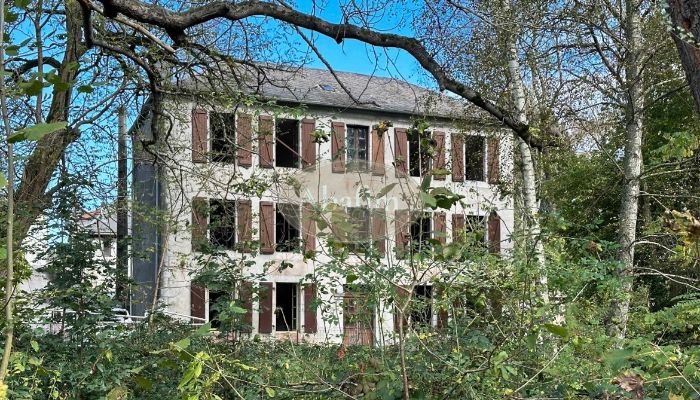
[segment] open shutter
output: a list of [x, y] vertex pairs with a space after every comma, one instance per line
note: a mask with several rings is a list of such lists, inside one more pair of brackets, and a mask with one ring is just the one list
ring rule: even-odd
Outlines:
[[332, 122], [331, 154], [332, 158], [332, 173], [345, 173], [345, 124], [341, 122]]
[[[445, 132], [435, 131], [433, 134], [433, 139], [435, 142], [435, 146], [433, 158], [433, 170], [443, 170], [445, 167]], [[445, 175], [441, 173], [433, 176], [435, 180], [445, 180]]]
[[253, 294], [253, 289], [252, 282], [246, 281], [241, 283], [239, 294], [239, 298], [241, 305], [246, 311], [243, 317], [243, 321], [244, 327], [240, 330], [246, 334], [252, 332], [252, 316]]
[[238, 165], [244, 167], [248, 167], [252, 166], [252, 117], [248, 114], [239, 114], [236, 125], [237, 153]]
[[464, 233], [465, 225], [465, 216], [461, 214], [452, 214], [452, 240], [456, 242], [463, 231]]
[[371, 217], [372, 219], [372, 237], [374, 240], [375, 245], [377, 249], [381, 255], [385, 255], [386, 251], [386, 215], [384, 209], [377, 209], [372, 211]]
[[208, 127], [208, 115], [206, 110], [200, 109], [194, 109], [192, 112], [192, 162], [206, 162], [207, 160], [208, 143], [207, 139]]
[[250, 200], [237, 200], [237, 228], [239, 249], [240, 251], [249, 252], [250, 248], [249, 244], [252, 239], [252, 206]]
[[455, 182], [464, 182], [464, 170], [465, 172], [464, 163], [464, 138], [458, 134], [454, 134], [451, 139], [452, 145], [452, 180]]
[[443, 283], [439, 285], [435, 286], [437, 299], [440, 300], [441, 305], [437, 311], [437, 329], [442, 330], [447, 328], [449, 316], [447, 303], [445, 301], [445, 288]]
[[191, 245], [193, 251], [201, 251], [208, 241], [207, 235], [208, 225], [208, 200], [204, 198], [196, 197], [192, 199], [192, 228]]
[[274, 204], [268, 201], [260, 201], [260, 253], [265, 254], [273, 254], [275, 249], [275, 237]]
[[394, 128], [394, 164], [396, 173], [396, 177], [406, 177], [408, 169], [408, 153], [407, 149], [408, 145], [407, 133], [407, 129], [403, 128]]
[[[398, 307], [404, 307], [407, 298], [409, 297], [410, 293], [408, 289], [401, 287], [395, 287], [394, 310], [394, 331], [399, 333], [400, 325], [403, 325], [405, 334], [408, 324], [408, 320], [407, 315], [403, 314], [403, 319]], [[406, 311], [408, 312], [410, 308], [410, 304]]]
[[488, 153], [487, 157], [488, 175], [488, 183], [493, 184], [498, 183], [500, 170], [499, 163], [499, 142], [498, 138], [488, 138]]
[[410, 240], [409, 210], [396, 210], [395, 213], [395, 220], [396, 252], [398, 257], [403, 257], [406, 247]]
[[273, 303], [273, 284], [270, 282], [260, 282], [259, 303], [259, 315], [258, 332], [264, 334], [272, 333], [273, 309], [272, 311]]
[[446, 242], [446, 214], [443, 212], [436, 212], [433, 217], [434, 221], [433, 226], [434, 224], [433, 234], [434, 238], [439, 242], [444, 245]]
[[316, 162], [316, 143], [314, 142], [315, 120], [307, 118], [301, 121], [302, 125], [302, 168], [314, 169]]
[[313, 209], [311, 203], [304, 203], [302, 206], [302, 237], [304, 244], [304, 253], [314, 253], [316, 249], [316, 223], [313, 219]]
[[384, 159], [384, 137], [387, 133], [380, 135], [376, 129], [373, 129], [372, 132], [372, 174], [381, 176], [385, 174]]
[[317, 333], [317, 318], [316, 305], [312, 303], [314, 303], [316, 299], [317, 293], [316, 285], [312, 283], [304, 286], [304, 333]]
[[[205, 310], [206, 290], [203, 286], [198, 285], [194, 283], [191, 283], [191, 316], [194, 317], [204, 319], [206, 318], [205, 314]], [[198, 320], [197, 322], [202, 322]]]
[[489, 215], [488, 220], [488, 232], [489, 252], [493, 254], [499, 254], [501, 249], [500, 247], [501, 237], [501, 222], [500, 218], [495, 211]]
[[273, 128], [273, 120], [271, 116], [266, 116], [262, 115], [259, 116], [258, 133], [260, 160], [260, 167], [267, 168], [272, 168], [274, 164], [273, 147], [274, 143]]

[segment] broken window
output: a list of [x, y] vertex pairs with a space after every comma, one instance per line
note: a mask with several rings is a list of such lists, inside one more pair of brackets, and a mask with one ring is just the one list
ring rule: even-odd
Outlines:
[[210, 116], [211, 154], [211, 161], [220, 162], [232, 163], [235, 159], [235, 114], [231, 113], [216, 113], [212, 112]]
[[298, 206], [290, 204], [277, 204], [275, 221], [276, 225], [276, 251], [283, 252], [293, 252], [300, 249], [300, 233], [299, 229], [300, 223], [300, 212]]
[[409, 150], [409, 172], [410, 176], [418, 177], [425, 176], [430, 171], [431, 165], [431, 158], [430, 153], [431, 141], [429, 132], [425, 132], [421, 135], [417, 129], [413, 129], [408, 132]]
[[293, 331], [297, 329], [298, 299], [298, 285], [295, 283], [276, 283], [276, 304], [275, 321], [276, 331]]
[[276, 128], [275, 163], [277, 167], [299, 168], [300, 151], [299, 150], [299, 121], [292, 119], [277, 119], [276, 124]]
[[351, 207], [347, 209], [349, 221], [352, 225], [352, 231], [347, 233], [348, 241], [348, 246], [351, 252], [362, 252], [368, 248], [371, 243], [370, 236], [370, 213], [368, 208], [362, 207]]
[[236, 202], [233, 200], [210, 200], [210, 214], [209, 225], [210, 243], [214, 246], [221, 247], [227, 249], [233, 249], [235, 244], [235, 216]]
[[411, 251], [416, 252], [424, 250], [428, 247], [431, 236], [431, 219], [429, 214], [420, 214], [415, 220], [411, 222], [410, 228], [411, 242]]
[[465, 136], [465, 176], [466, 180], [479, 181], [485, 181], [485, 138], [482, 136], [473, 136]]
[[347, 125], [346, 142], [346, 147], [347, 155], [346, 160], [348, 170], [361, 171], [366, 171], [369, 165], [368, 161], [369, 149], [369, 128], [365, 126], [361, 126]]
[[413, 296], [410, 313], [410, 319], [413, 326], [432, 326], [432, 286], [424, 285], [418, 285], [414, 287]]

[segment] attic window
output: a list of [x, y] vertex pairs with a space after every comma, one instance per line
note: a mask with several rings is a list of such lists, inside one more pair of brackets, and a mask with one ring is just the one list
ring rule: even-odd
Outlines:
[[318, 84], [319, 88], [325, 91], [332, 92], [336, 91], [335, 90], [335, 87], [329, 84]]

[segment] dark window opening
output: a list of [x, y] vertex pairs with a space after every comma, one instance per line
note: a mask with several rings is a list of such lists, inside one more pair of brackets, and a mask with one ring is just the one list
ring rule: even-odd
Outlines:
[[210, 113], [210, 120], [211, 146], [211, 160], [217, 162], [225, 162], [230, 163], [235, 161], [235, 114], [231, 113]]
[[429, 133], [425, 131], [422, 135], [416, 130], [414, 129], [409, 132], [408, 142], [409, 140], [409, 172], [410, 176], [419, 177], [426, 175], [430, 171], [431, 163], [430, 148], [432, 144]]
[[348, 170], [361, 171], [366, 171], [369, 166], [369, 128], [365, 126], [358, 126], [348, 125], [346, 135], [346, 148], [347, 156], [346, 161]]
[[347, 210], [350, 224], [352, 224], [352, 231], [347, 233], [348, 241], [348, 246], [351, 252], [362, 252], [368, 248], [371, 243], [370, 234], [370, 213], [368, 208], [360, 207], [352, 207]]
[[211, 291], [210, 289], [209, 294], [208, 304], [209, 308], [208, 317], [208, 321], [211, 322], [211, 326], [218, 329], [220, 327], [221, 323], [218, 317], [220, 313], [221, 307], [226, 307], [225, 300], [226, 297], [224, 292], [218, 291]]
[[482, 136], [465, 136], [465, 177], [467, 180], [478, 181], [485, 181], [485, 169], [484, 165], [485, 161], [485, 138]]
[[276, 123], [276, 145], [275, 149], [276, 153], [275, 158], [276, 167], [299, 168], [299, 153], [299, 121], [291, 119], [278, 119]]
[[283, 252], [293, 252], [298, 250], [301, 248], [299, 227], [300, 225], [300, 214], [298, 206], [290, 204], [278, 204], [276, 208], [276, 251]]
[[470, 215], [465, 217], [465, 233], [466, 237], [470, 243], [486, 246], [486, 224], [483, 217], [474, 215]]
[[276, 283], [276, 311], [275, 315], [276, 325], [276, 331], [294, 331], [297, 327], [298, 301], [298, 285], [295, 283]]
[[413, 294], [413, 299], [410, 316], [411, 324], [423, 326], [432, 326], [432, 286], [424, 285], [419, 285], [414, 287]]
[[410, 225], [411, 245], [411, 250], [414, 252], [427, 249], [428, 243], [431, 237], [431, 220], [430, 215], [424, 214], [414, 220]]
[[236, 204], [234, 200], [210, 200], [210, 219], [209, 224], [210, 242], [213, 246], [222, 247], [226, 249], [233, 249], [235, 245], [235, 214]]

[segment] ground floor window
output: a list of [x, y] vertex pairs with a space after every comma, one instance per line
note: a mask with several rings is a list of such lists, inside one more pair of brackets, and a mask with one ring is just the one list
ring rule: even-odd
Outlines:
[[275, 322], [276, 331], [294, 331], [297, 329], [298, 317], [298, 285], [295, 283], [276, 283], [276, 299]]

